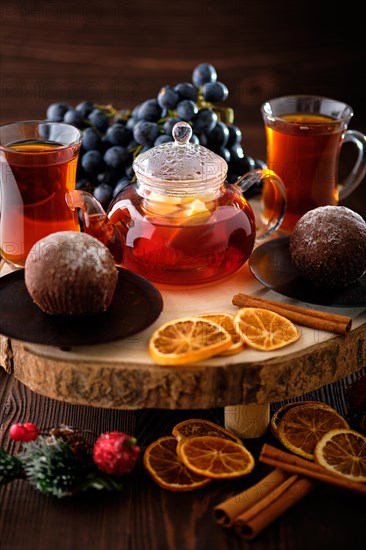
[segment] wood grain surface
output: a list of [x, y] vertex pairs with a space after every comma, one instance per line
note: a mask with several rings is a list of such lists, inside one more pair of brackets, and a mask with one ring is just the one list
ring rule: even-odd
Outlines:
[[[346, 548], [357, 550], [363, 548], [366, 513], [363, 496], [323, 485], [289, 510], [253, 541], [246, 542], [236, 536], [233, 531], [224, 529], [216, 524], [213, 517], [213, 507], [228, 497], [238, 493], [256, 482], [271, 470], [258, 461], [253, 472], [242, 479], [225, 482], [216, 482], [202, 490], [191, 493], [173, 493], [161, 489], [152, 482], [140, 463], [131, 475], [126, 478], [124, 489], [119, 493], [90, 493], [81, 497], [61, 500], [40, 495], [24, 481], [16, 481], [0, 490], [1, 511], [0, 518], [1, 550], [73, 550], [84, 548], [95, 550], [236, 550], [242, 549], [261, 550], [305, 550], [312, 549], [342, 550]], [[156, 438], [169, 434], [176, 423], [191, 417], [205, 418], [223, 425], [222, 409], [187, 411], [146, 410], [135, 412], [108, 410], [64, 404], [39, 396], [1, 370], [0, 375], [0, 444], [13, 453], [19, 452], [19, 444], [9, 441], [8, 430], [13, 422], [33, 421], [43, 430], [62, 423], [90, 430], [97, 435], [104, 431], [119, 430], [135, 435], [143, 449]], [[333, 406], [342, 414], [347, 416], [344, 388], [359, 376], [366, 373], [365, 368], [357, 374], [301, 398], [320, 400]], [[247, 440], [246, 444], [256, 458], [264, 441], [272, 443], [271, 435], [267, 434], [258, 440]], [[271, 408], [278, 408], [280, 402]]]
[[220, 365], [211, 366], [200, 364], [177, 367], [160, 367], [149, 362], [145, 364], [134, 363], [128, 355], [119, 362], [97, 361], [90, 359], [69, 360], [60, 358], [57, 353], [43, 356], [16, 340], [9, 341], [0, 336], [4, 353], [0, 355], [0, 363], [19, 380], [33, 390], [42, 395], [71, 403], [126, 410], [146, 408], [189, 409], [220, 407], [230, 405], [257, 403], [261, 404], [275, 402], [295, 397], [344, 377], [363, 367], [366, 363], [366, 325], [364, 324], [343, 337], [339, 336], [300, 351], [286, 355], [275, 355], [270, 359], [231, 364], [228, 359]]

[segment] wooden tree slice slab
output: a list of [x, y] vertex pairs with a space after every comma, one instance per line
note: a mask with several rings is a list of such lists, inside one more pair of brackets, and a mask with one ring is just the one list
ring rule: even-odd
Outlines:
[[239, 292], [295, 303], [268, 289], [264, 289], [253, 277], [245, 265], [235, 276], [216, 284], [187, 288], [160, 288], [164, 303], [164, 310], [155, 323], [141, 332], [125, 339], [105, 344], [75, 347], [69, 352], [54, 347], [26, 344], [17, 340], [1, 337], [1, 365], [34, 391], [49, 397], [72, 403], [119, 409], [159, 408], [174, 409], [190, 409], [220, 407], [255, 403], [264, 404], [299, 396], [348, 375], [366, 365], [366, 312], [359, 308], [332, 311], [353, 316], [353, 329], [345, 336], [336, 336], [330, 333], [299, 327], [303, 335], [298, 341], [285, 348], [271, 352], [264, 352], [246, 349], [238, 355], [218, 357], [187, 366], [171, 367], [161, 367], [153, 364], [147, 352], [148, 339], [155, 328], [168, 320], [200, 313], [219, 311], [236, 312], [236, 308], [231, 304], [232, 297]]

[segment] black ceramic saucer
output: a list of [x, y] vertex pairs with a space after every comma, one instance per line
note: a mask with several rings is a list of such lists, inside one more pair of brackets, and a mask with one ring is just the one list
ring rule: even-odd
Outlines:
[[79, 345], [89, 345], [109, 342], [130, 336], [144, 329], [156, 320], [163, 308], [163, 301], [159, 290], [148, 281], [142, 277], [124, 269], [119, 269], [119, 277], [114, 297], [111, 305], [107, 311], [100, 314], [78, 317], [49, 315], [42, 312], [38, 306], [34, 304], [25, 286], [24, 279], [24, 270], [15, 271], [0, 278], [0, 334], [22, 341], [55, 346], [62, 348], [69, 348]]
[[252, 273], [263, 285], [285, 296], [315, 305], [322, 305], [332, 307], [361, 307], [366, 306], [366, 274], [352, 284], [343, 288], [319, 288], [313, 285], [310, 280], [301, 275], [291, 260], [289, 249], [289, 237], [280, 237], [280, 238], [268, 241], [257, 247], [250, 257], [249, 266]]

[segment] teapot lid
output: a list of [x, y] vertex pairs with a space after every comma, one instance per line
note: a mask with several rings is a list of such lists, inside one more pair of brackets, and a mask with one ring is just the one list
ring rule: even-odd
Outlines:
[[175, 124], [172, 131], [174, 141], [159, 145], [137, 156], [133, 164], [133, 168], [139, 181], [156, 182], [160, 181], [204, 184], [223, 182], [226, 177], [228, 167], [226, 162], [223, 158], [206, 148], [198, 144], [194, 144], [189, 142], [192, 135], [192, 128], [187, 122], [181, 121]]

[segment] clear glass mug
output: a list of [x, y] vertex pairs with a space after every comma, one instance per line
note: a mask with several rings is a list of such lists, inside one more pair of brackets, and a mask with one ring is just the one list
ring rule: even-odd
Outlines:
[[0, 221], [0, 247], [1, 255], [7, 263], [16, 268], [22, 268], [30, 249], [38, 240], [56, 231], [79, 230], [79, 226], [77, 213], [70, 211], [65, 201], [65, 193], [75, 188], [77, 162], [83, 134], [76, 128], [63, 123], [40, 121], [24, 121], [0, 126], [0, 204], [1, 208]]
[[[282, 231], [291, 232], [298, 219], [307, 211], [324, 205], [335, 205], [350, 194], [360, 183], [366, 174], [366, 137], [362, 132], [346, 129], [353, 115], [353, 109], [343, 102], [323, 97], [306, 95], [293, 95], [272, 99], [264, 103], [261, 110], [265, 126], [267, 146], [267, 164], [269, 169], [274, 171], [284, 183], [287, 193], [287, 206], [285, 216], [281, 226]], [[348, 141], [354, 143], [358, 150], [358, 156], [352, 171], [346, 179], [338, 185], [338, 169], [341, 146]], [[271, 198], [264, 188], [263, 199], [264, 212], [268, 217], [271, 213]]]

